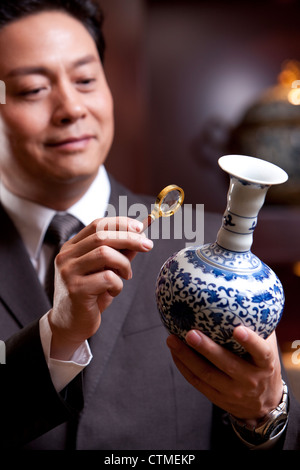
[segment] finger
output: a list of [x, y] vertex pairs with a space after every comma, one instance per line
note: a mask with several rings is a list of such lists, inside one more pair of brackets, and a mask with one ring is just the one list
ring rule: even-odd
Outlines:
[[233, 379], [239, 379], [243, 375], [248, 373], [252, 368], [251, 364], [247, 362], [237, 355], [218, 344], [201, 332], [197, 330], [192, 330], [187, 333], [185, 338], [188, 345], [192, 347], [196, 351], [203, 356], [218, 369], [224, 373], [229, 377]]
[[[176, 364], [179, 369], [190, 383], [191, 383], [199, 389], [201, 384], [201, 390], [204, 394], [204, 385], [216, 390], [227, 389], [231, 380], [222, 371], [217, 369], [212, 363], [203, 356], [195, 353], [195, 351], [174, 335], [170, 335], [167, 340], [167, 344], [171, 350]], [[206, 393], [208, 391], [206, 387]]]
[[98, 232], [99, 231], [106, 230], [110, 229], [110, 231], [128, 231], [132, 232], [141, 233], [142, 231], [142, 223], [137, 220], [124, 217], [113, 217], [115, 218], [104, 217], [104, 218], [95, 220], [85, 227], [68, 242], [69, 243], [73, 244], [77, 243], [85, 238]]
[[[64, 259], [67, 257], [79, 258], [81, 256], [102, 246], [109, 246], [117, 250], [125, 250], [137, 252], [147, 252], [153, 248], [153, 242], [144, 236], [133, 232], [118, 232], [103, 231], [95, 233], [86, 236], [78, 234], [77, 240], [73, 241], [71, 240], [64, 245], [61, 251], [64, 255]], [[123, 234], [120, 236], [117, 234]], [[86, 234], [90, 232], [87, 231]]]
[[[194, 387], [201, 393], [208, 398], [209, 401], [213, 403], [217, 406], [222, 409], [231, 411], [231, 406], [230, 401], [223, 392], [230, 389], [231, 385], [228, 381], [220, 384], [221, 388], [219, 389], [213, 386], [212, 381], [212, 376], [209, 370], [209, 364], [206, 365], [207, 373], [203, 373], [202, 371], [196, 375], [190, 370], [188, 366], [184, 363], [172, 352], [172, 356], [175, 364], [178, 369], [188, 382]], [[202, 359], [203, 363], [206, 361]], [[200, 361], [200, 357], [198, 360]]]
[[67, 284], [68, 291], [73, 299], [77, 298], [81, 300], [84, 299], [88, 299], [92, 297], [100, 297], [107, 293], [113, 297], [117, 296], [123, 289], [123, 281], [114, 271], [110, 270], [105, 270], [100, 272], [94, 273], [83, 277], [83, 276], [74, 275]]
[[105, 270], [112, 270], [122, 278], [125, 279], [131, 279], [132, 275], [131, 264], [127, 257], [120, 252], [106, 245], [103, 245], [71, 261], [70, 271], [71, 271], [75, 274], [83, 276]]
[[96, 228], [96, 232], [103, 231], [127, 231], [139, 233], [142, 233], [143, 229], [143, 224], [139, 221], [135, 219], [124, 217], [118, 216], [120, 217], [106, 217], [98, 220]]
[[260, 368], [266, 368], [270, 366], [277, 357], [277, 344], [276, 339], [275, 332], [266, 340], [264, 339], [249, 328], [243, 326], [239, 326], [234, 329], [233, 333], [233, 337], [241, 344], [250, 355], [252, 359], [253, 364]]
[[99, 219], [97, 220], [95, 220], [91, 223], [85, 227], [79, 232], [70, 239], [65, 245], [73, 245], [96, 233], [97, 225], [99, 221]]
[[[137, 242], [135, 246], [138, 248], [144, 247], [148, 248], [153, 247], [153, 242], [149, 239], [143, 234], [139, 234], [135, 232], [117, 231], [100, 231], [96, 233], [98, 238], [102, 244], [108, 244], [113, 247], [119, 249], [134, 249], [134, 243]], [[127, 243], [131, 244], [132, 242], [133, 246], [130, 245], [126, 246]]]
[[92, 295], [100, 296], [108, 293], [111, 297], [115, 297], [120, 294], [123, 289], [123, 282], [117, 274], [111, 270], [104, 270], [106, 271], [96, 273], [88, 276], [84, 278], [83, 285], [85, 291], [88, 289]]
[[128, 259], [131, 263], [137, 254], [137, 252], [135, 251], [130, 250], [126, 249], [124, 250], [122, 250], [123, 255], [126, 256], [127, 260]]

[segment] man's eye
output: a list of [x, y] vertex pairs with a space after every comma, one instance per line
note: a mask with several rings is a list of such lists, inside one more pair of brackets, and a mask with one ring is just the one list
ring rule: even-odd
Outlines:
[[82, 79], [77, 81], [77, 84], [81, 85], [86, 86], [94, 84], [95, 81], [96, 83], [96, 79], [92, 78], [85, 78], [87, 79]]
[[22, 92], [21, 93], [22, 96], [35, 96], [39, 94], [43, 91], [47, 89], [43, 87], [40, 88], [35, 88], [30, 90], [26, 90]]

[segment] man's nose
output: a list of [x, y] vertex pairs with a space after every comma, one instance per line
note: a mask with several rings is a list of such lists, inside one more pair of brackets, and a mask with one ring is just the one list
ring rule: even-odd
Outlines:
[[52, 117], [53, 121], [56, 125], [63, 125], [71, 123], [83, 118], [86, 116], [86, 108], [83, 101], [83, 98], [79, 91], [78, 92], [72, 83], [68, 85], [62, 85], [58, 88], [56, 93], [53, 113]]

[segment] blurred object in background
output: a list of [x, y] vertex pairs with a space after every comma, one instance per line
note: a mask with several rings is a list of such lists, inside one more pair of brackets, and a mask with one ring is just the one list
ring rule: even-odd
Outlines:
[[234, 153], [252, 155], [269, 161], [283, 168], [289, 175], [289, 181], [280, 187], [272, 188], [267, 197], [267, 202], [278, 204], [300, 205], [300, 62], [293, 60], [288, 60], [284, 62], [282, 70], [278, 77], [278, 83], [265, 91], [257, 101], [249, 107], [238, 125], [232, 133], [229, 147]]

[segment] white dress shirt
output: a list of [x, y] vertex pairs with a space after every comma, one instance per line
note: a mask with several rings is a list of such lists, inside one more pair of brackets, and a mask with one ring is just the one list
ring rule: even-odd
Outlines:
[[[38, 275], [40, 282], [44, 285], [45, 278], [48, 265], [51, 258], [51, 248], [43, 244], [44, 237], [49, 224], [56, 212], [56, 211], [19, 197], [9, 191], [0, 180], [0, 201], [8, 214], [14, 223], [22, 238], [29, 255], [31, 261]], [[92, 359], [92, 355], [89, 346], [87, 342], [83, 343], [74, 354], [70, 361], [61, 361], [50, 358], [51, 332], [48, 320], [48, 311], [40, 320], [40, 329], [41, 341], [50, 372], [53, 383], [57, 391], [61, 391]], [[97, 176], [83, 197], [75, 204], [66, 211], [75, 216], [85, 225], [87, 225], [97, 218], [103, 217], [110, 197], [110, 183], [104, 166], [101, 166]]]

